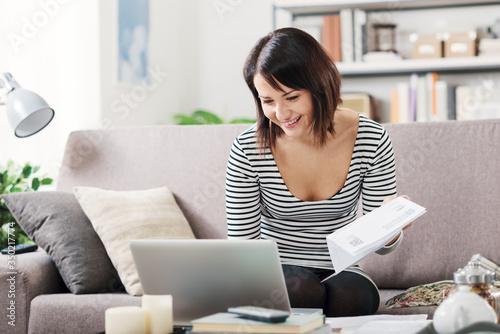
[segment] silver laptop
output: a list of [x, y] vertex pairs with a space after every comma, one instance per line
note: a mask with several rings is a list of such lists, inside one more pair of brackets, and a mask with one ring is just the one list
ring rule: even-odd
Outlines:
[[291, 311], [284, 278], [275, 242], [267, 240], [246, 240], [200, 239], [196, 240], [132, 240], [130, 246], [144, 294], [171, 294], [173, 299], [174, 326], [189, 326], [191, 320], [219, 312], [227, 311], [228, 307], [249, 305]]

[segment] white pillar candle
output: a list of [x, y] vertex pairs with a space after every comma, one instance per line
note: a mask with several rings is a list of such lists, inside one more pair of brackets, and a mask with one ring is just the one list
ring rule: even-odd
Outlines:
[[148, 334], [165, 334], [173, 332], [173, 320], [172, 297], [171, 295], [142, 295], [142, 306], [146, 311], [146, 326]]
[[105, 334], [146, 334], [146, 311], [140, 307], [136, 306], [126, 306], [122, 307], [115, 307], [107, 309], [105, 313]]

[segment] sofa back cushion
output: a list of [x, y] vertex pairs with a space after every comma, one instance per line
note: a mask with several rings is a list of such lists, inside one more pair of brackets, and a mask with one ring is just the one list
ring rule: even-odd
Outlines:
[[[373, 254], [360, 263], [381, 288], [403, 288], [451, 278], [454, 271], [466, 264], [473, 254], [479, 253], [500, 264], [500, 239], [498, 194], [500, 184], [500, 120], [475, 121], [393, 124], [384, 124], [391, 137], [396, 157], [398, 193], [409, 195], [413, 201], [427, 208], [427, 213], [416, 221], [406, 232], [401, 246], [393, 253], [383, 256]], [[128, 128], [97, 131], [81, 131], [72, 133], [69, 137], [58, 181], [58, 190], [71, 191], [73, 186], [91, 186], [115, 190], [135, 190], [166, 186], [174, 193], [176, 200], [198, 238], [226, 238], [225, 199], [225, 172], [229, 151], [234, 138], [250, 126], [244, 125], [163, 126]]]
[[453, 272], [466, 265], [474, 254], [479, 253], [495, 262], [500, 264], [500, 207], [499, 203], [500, 181], [500, 120], [483, 120], [479, 121], [457, 121], [399, 124], [384, 124], [392, 140], [396, 159], [398, 194], [408, 194], [413, 201], [427, 208], [427, 213], [415, 221], [411, 228], [405, 231], [404, 240], [397, 250], [385, 256], [372, 255], [364, 260], [360, 265], [372, 276], [379, 287], [402, 288], [453, 278]]
[[227, 238], [225, 206], [225, 172], [229, 153], [233, 140], [251, 125], [241, 124], [239, 125], [205, 125], [201, 126], [173, 125], [123, 128], [119, 129], [80, 131], [70, 134], [66, 147], [64, 157], [57, 182], [57, 189], [70, 192], [74, 186], [96, 187], [111, 190], [141, 190], [166, 186], [171, 190], [178, 204], [191, 226], [197, 238]]

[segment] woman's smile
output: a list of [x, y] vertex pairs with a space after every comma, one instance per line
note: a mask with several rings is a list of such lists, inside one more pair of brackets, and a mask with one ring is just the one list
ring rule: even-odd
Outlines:
[[282, 124], [283, 126], [288, 128], [292, 128], [296, 126], [298, 121], [300, 120], [301, 116], [299, 116], [294, 119], [288, 122], [284, 123], [282, 121]]

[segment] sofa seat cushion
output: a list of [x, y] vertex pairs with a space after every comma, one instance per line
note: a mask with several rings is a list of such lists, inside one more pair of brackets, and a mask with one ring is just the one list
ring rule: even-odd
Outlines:
[[105, 310], [111, 307], [124, 306], [141, 306], [141, 297], [135, 297], [125, 293], [109, 293], [76, 295], [67, 293], [61, 294], [50, 294], [38, 296], [31, 301], [31, 310], [28, 333], [66, 333], [83, 334], [104, 332], [105, 328]]

